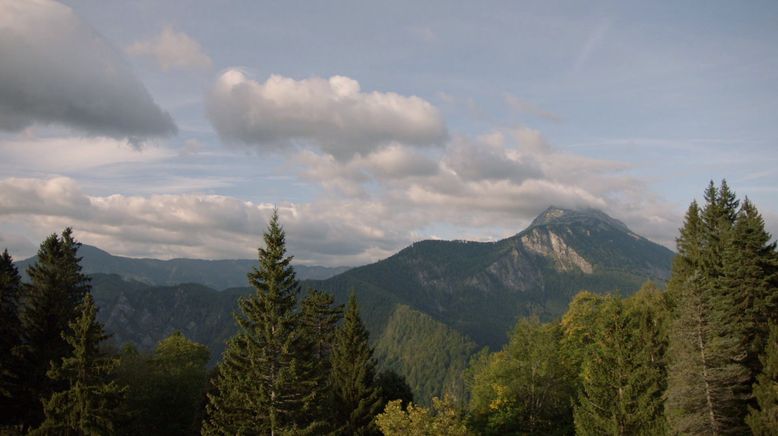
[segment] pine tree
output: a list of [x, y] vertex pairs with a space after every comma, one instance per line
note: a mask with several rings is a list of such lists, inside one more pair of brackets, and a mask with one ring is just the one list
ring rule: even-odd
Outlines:
[[757, 400], [757, 408], [751, 408], [750, 413], [746, 420], [755, 436], [770, 436], [778, 433], [778, 325], [772, 325], [764, 353], [761, 357], [761, 362], [763, 366], [763, 371], [758, 377], [754, 389], [754, 393]]
[[738, 254], [737, 241], [738, 200], [724, 181], [718, 189], [711, 182], [705, 193], [706, 205], [700, 210], [694, 203], [690, 206], [678, 243], [678, 255], [674, 265], [668, 291], [673, 305], [673, 320], [670, 337], [666, 415], [673, 431], [681, 433], [738, 434], [747, 431], [744, 421], [747, 403], [750, 397], [750, 383], [753, 378], [749, 363], [749, 341], [748, 336], [751, 314], [741, 305], [743, 292], [734, 281]]
[[17, 355], [21, 344], [22, 327], [19, 315], [20, 307], [20, 296], [21, 280], [18, 272], [8, 251], [4, 250], [0, 258], [0, 427], [16, 423], [19, 415], [18, 399], [20, 392], [24, 389], [19, 359]]
[[334, 337], [337, 325], [342, 317], [343, 311], [342, 305], [335, 305], [333, 296], [325, 292], [311, 289], [301, 303], [301, 318], [302, 326], [308, 339], [312, 345], [312, 362], [315, 369], [314, 373], [316, 383], [317, 397], [322, 401], [315, 401], [313, 413], [319, 420], [329, 421], [331, 417], [330, 411], [333, 407], [331, 403], [332, 399], [330, 386], [331, 356]]
[[769, 331], [768, 325], [772, 321], [778, 321], [778, 255], [775, 242], [771, 243], [771, 237], [764, 227], [764, 221], [754, 205], [746, 197], [738, 214], [724, 254], [724, 273], [723, 286], [725, 302], [731, 306], [728, 322], [738, 328], [742, 339], [746, 354], [742, 361], [751, 373], [745, 385], [746, 390], [752, 385], [761, 369], [759, 355], [764, 348]]
[[76, 316], [78, 307], [84, 296], [90, 289], [89, 278], [81, 272], [80, 259], [77, 254], [80, 244], [74, 240], [71, 228], [66, 228], [59, 238], [55, 233], [43, 241], [38, 251], [36, 263], [28, 268], [27, 272], [31, 280], [30, 284], [23, 286], [23, 299], [25, 306], [22, 315], [22, 323], [24, 344], [22, 351], [25, 371], [23, 375], [26, 387], [25, 394], [19, 401], [26, 412], [22, 418], [26, 426], [37, 426], [43, 418], [40, 399], [49, 397], [52, 392], [59, 391], [66, 387], [63, 382], [49, 379], [46, 374], [52, 362], [58, 362], [70, 352], [70, 347], [62, 336], [62, 332], [69, 332], [69, 322]]
[[653, 343], [644, 343], [642, 333], [637, 331], [641, 324], [638, 317], [632, 317], [621, 297], [611, 297], [600, 311], [593, 343], [584, 358], [582, 372], [583, 385], [574, 412], [576, 433], [584, 435], [628, 435], [639, 434], [654, 435], [663, 433], [662, 398], [663, 373], [659, 362], [652, 360]]
[[50, 398], [44, 401], [45, 421], [31, 434], [50, 435], [105, 435], [114, 433], [114, 421], [125, 390], [110, 379], [117, 363], [117, 359], [104, 356], [100, 349], [100, 343], [108, 338], [101, 325], [96, 319], [97, 308], [90, 293], [85, 293], [79, 316], [69, 324], [69, 330], [60, 335], [72, 349], [68, 356], [51, 365], [48, 375], [51, 379], [64, 382], [67, 386], [65, 390], [53, 393]]
[[383, 406], [380, 391], [374, 380], [376, 363], [373, 358], [373, 351], [368, 342], [369, 335], [359, 316], [356, 295], [352, 292], [346, 309], [343, 323], [336, 331], [332, 353], [331, 383], [335, 398], [335, 410], [337, 426], [336, 433], [344, 435], [360, 435], [373, 434], [378, 430], [373, 420]]
[[203, 434], [279, 434], [286, 431], [312, 431], [319, 422], [312, 422], [311, 410], [318, 400], [317, 396], [315, 367], [312, 362], [312, 345], [301, 325], [301, 315], [296, 309], [299, 287], [291, 263], [292, 257], [286, 256], [285, 235], [275, 211], [264, 235], [265, 248], [259, 248], [259, 266], [249, 274], [249, 281], [256, 290], [252, 296], [239, 300], [240, 313], [235, 316], [239, 331], [228, 343], [214, 383], [216, 392], [208, 395], [207, 416], [202, 428]]

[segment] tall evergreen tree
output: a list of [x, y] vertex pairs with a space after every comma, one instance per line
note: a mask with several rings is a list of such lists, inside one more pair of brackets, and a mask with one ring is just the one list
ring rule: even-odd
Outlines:
[[286, 256], [285, 235], [275, 211], [264, 235], [265, 247], [258, 250], [259, 264], [249, 275], [249, 281], [256, 290], [252, 296], [239, 300], [240, 313], [235, 316], [239, 331], [228, 343], [214, 383], [217, 392], [208, 395], [207, 416], [202, 428], [203, 434], [278, 434], [288, 431], [312, 431], [319, 422], [312, 422], [311, 409], [317, 401], [316, 369], [311, 360], [312, 344], [301, 325], [301, 315], [296, 309], [299, 287], [291, 263], [292, 257]]
[[373, 356], [373, 351], [369, 344], [369, 334], [359, 316], [356, 295], [352, 293], [347, 305], [343, 323], [336, 331], [332, 353], [331, 383], [335, 398], [336, 434], [347, 435], [364, 435], [376, 433], [377, 429], [373, 419], [383, 407], [380, 389], [375, 383], [376, 366]]
[[645, 325], [638, 316], [632, 316], [625, 302], [619, 297], [610, 297], [599, 313], [593, 343], [585, 355], [582, 370], [583, 383], [574, 412], [576, 433], [584, 435], [630, 435], [639, 434], [652, 435], [661, 434], [664, 430], [662, 410], [662, 390], [664, 375], [658, 361], [652, 358], [655, 344], [643, 342], [645, 333], [637, 331]]
[[18, 397], [21, 390], [25, 389], [21, 375], [20, 363], [17, 355], [21, 341], [22, 328], [19, 315], [20, 307], [20, 294], [21, 280], [18, 272], [8, 251], [4, 250], [0, 258], [0, 427], [16, 423], [19, 414], [18, 407]]
[[746, 384], [746, 389], [755, 382], [756, 375], [762, 370], [759, 355], [764, 348], [769, 331], [769, 323], [778, 321], [778, 255], [775, 242], [770, 242], [772, 238], [765, 228], [763, 219], [753, 203], [746, 198], [741, 207], [732, 229], [732, 233], [724, 252], [724, 276], [722, 282], [724, 302], [732, 308], [727, 314], [729, 324], [738, 329], [746, 355], [742, 362], [749, 370], [750, 377]]
[[311, 357], [315, 376], [317, 396], [320, 400], [315, 402], [312, 412], [317, 418], [323, 421], [329, 421], [332, 408], [332, 399], [330, 385], [331, 357], [334, 338], [337, 325], [343, 314], [343, 305], [335, 305], [333, 296], [325, 292], [311, 289], [301, 303], [301, 325], [312, 346], [312, 353]]
[[69, 330], [60, 334], [72, 350], [68, 356], [51, 365], [48, 375], [51, 379], [64, 382], [67, 386], [65, 390], [53, 393], [50, 398], [44, 401], [45, 421], [32, 434], [51, 435], [105, 435], [114, 433], [114, 422], [125, 390], [110, 379], [117, 362], [115, 358], [107, 357], [100, 351], [100, 343], [108, 338], [101, 325], [96, 319], [97, 308], [90, 293], [86, 293], [79, 316], [69, 324]]
[[758, 376], [754, 391], [757, 402], [757, 408], [751, 408], [747, 421], [753, 433], [758, 436], [768, 436], [778, 434], [778, 324], [770, 328], [770, 333], [765, 350], [761, 358], [763, 369], [762, 373]]
[[688, 212], [678, 243], [678, 252], [669, 286], [669, 292], [673, 306], [673, 320], [670, 338], [666, 413], [673, 431], [681, 433], [738, 434], [748, 431], [744, 421], [754, 374], [752, 345], [754, 320], [762, 309], [754, 309], [753, 291], [743, 289], [741, 281], [759, 281], [739, 257], [743, 254], [743, 241], [736, 240], [750, 233], [741, 228], [744, 214], [751, 215], [748, 201], [738, 213], [739, 202], [726, 183], [722, 182], [718, 190], [712, 182], [705, 191], [705, 205], [701, 210], [693, 203]]
[[23, 287], [24, 310], [22, 314], [22, 321], [24, 344], [22, 351], [25, 368], [24, 377], [26, 388], [25, 395], [19, 400], [26, 412], [22, 418], [26, 426], [37, 426], [43, 417], [40, 399], [49, 397], [53, 392], [62, 390], [66, 386], [63, 380], [52, 380], [47, 377], [47, 372], [52, 362], [57, 363], [70, 352], [70, 346], [62, 336], [62, 332], [69, 332], [69, 325], [78, 313], [78, 307], [84, 296], [90, 289], [89, 278], [81, 272], [80, 258], [77, 253], [81, 244], [74, 239], [70, 228], [66, 228], [60, 236], [53, 234], [43, 241], [38, 251], [36, 264], [30, 266], [27, 271], [31, 282]]

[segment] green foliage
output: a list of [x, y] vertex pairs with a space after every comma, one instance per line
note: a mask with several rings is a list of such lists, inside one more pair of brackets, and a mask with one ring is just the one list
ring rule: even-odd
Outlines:
[[404, 376], [411, 387], [419, 404], [430, 404], [432, 397], [446, 395], [461, 405], [466, 402], [463, 374], [469, 358], [476, 350], [475, 343], [454, 330], [424, 314], [401, 304], [396, 307], [376, 344], [376, 356], [384, 368], [388, 368]]
[[561, 358], [560, 349], [561, 332], [558, 326], [553, 324], [542, 325], [536, 318], [520, 319], [511, 335], [508, 344], [500, 351], [489, 356], [485, 362], [478, 363], [473, 376], [470, 408], [475, 425], [485, 434], [501, 435], [506, 434], [569, 434], [572, 430], [572, 419], [571, 400], [574, 391], [575, 373]]
[[53, 392], [60, 391], [67, 387], [65, 381], [48, 379], [47, 374], [51, 362], [57, 363], [72, 351], [62, 334], [70, 332], [69, 322], [78, 314], [77, 308], [90, 288], [88, 277], [81, 272], [80, 259], [77, 253], [80, 244], [73, 239], [71, 229], [67, 227], [59, 237], [55, 233], [43, 241], [38, 251], [36, 263], [28, 268], [27, 272], [30, 278], [30, 284], [23, 286], [25, 306], [22, 316], [23, 335], [25, 344], [22, 350], [25, 371], [22, 376], [26, 384], [25, 395], [20, 395], [19, 402], [24, 413], [21, 417], [27, 427], [37, 426], [43, 418], [40, 399], [49, 397]]
[[316, 368], [311, 359], [312, 343], [301, 325], [300, 313], [295, 308], [300, 287], [290, 264], [292, 257], [286, 256], [285, 235], [278, 221], [278, 216], [275, 211], [264, 235], [265, 247], [258, 250], [259, 265], [248, 277], [256, 291], [253, 295], [240, 299], [240, 311], [235, 317], [239, 330], [227, 345], [214, 382], [217, 391], [208, 395], [207, 416], [202, 429], [203, 434], [234, 434], [277, 433], [310, 429], [317, 424], [311, 410], [317, 401], [324, 400], [318, 397]]
[[363, 435], [375, 433], [374, 417], [379, 413], [383, 404], [380, 389], [375, 380], [375, 362], [372, 349], [369, 344], [369, 335], [359, 316], [356, 296], [352, 293], [345, 312], [343, 323], [337, 329], [332, 347], [331, 364], [331, 382], [334, 398], [335, 430], [337, 434], [350, 435]]
[[662, 394], [664, 387], [664, 367], [661, 356], [656, 352], [661, 351], [662, 333], [656, 320], [655, 308], [643, 299], [633, 306], [619, 297], [609, 297], [601, 306], [593, 329], [592, 342], [586, 349], [581, 370], [582, 383], [574, 413], [576, 433], [584, 435], [626, 435], [641, 434], [650, 435], [661, 434], [664, 430], [664, 418], [662, 414]]
[[403, 408], [407, 407], [414, 399], [412, 390], [404, 377], [391, 370], [382, 370], [376, 377], [376, 384], [380, 389], [382, 399], [384, 404], [394, 400], [400, 400]]
[[48, 374], [51, 379], [65, 382], [67, 386], [65, 390], [53, 393], [49, 399], [44, 401], [45, 420], [32, 434], [85, 435], [98, 435], [113, 434], [117, 412], [125, 390], [110, 379], [117, 362], [115, 358], [107, 357], [99, 350], [100, 343], [108, 338], [96, 317], [97, 309], [91, 294], [86, 292], [79, 316], [69, 324], [70, 329], [61, 335], [71, 349], [70, 354], [59, 362], [52, 364]]
[[768, 436], [778, 434], [778, 325], [773, 325], [770, 329], [770, 333], [764, 353], [761, 357], [763, 368], [762, 372], [757, 378], [757, 382], [754, 386], [754, 392], [757, 402], [757, 408], [751, 408], [750, 413], [746, 420], [752, 432], [758, 436]]
[[705, 192], [705, 205], [701, 209], [694, 202], [688, 210], [678, 243], [679, 253], [668, 289], [674, 311], [670, 340], [666, 413], [673, 430], [679, 432], [720, 434], [748, 432], [744, 421], [748, 403], [752, 398], [752, 385], [762, 366], [757, 357], [766, 340], [768, 321], [776, 316], [775, 303], [778, 293], [776, 282], [776, 253], [774, 244], [769, 244], [770, 237], [764, 230], [764, 223], [753, 205], [747, 200], [741, 205], [725, 181], [718, 188], [711, 182]]
[[190, 341], [179, 332], [175, 332], [159, 343], [152, 355], [139, 354], [133, 347], [126, 347], [120, 357], [120, 362], [117, 373], [119, 383], [128, 387], [125, 418], [117, 433], [129, 435], [145, 434], [190, 435], [199, 433], [201, 414], [207, 379], [207, 364], [209, 357], [209, 350], [203, 345]]
[[474, 434], [467, 427], [465, 418], [452, 402], [448, 399], [442, 400], [433, 397], [431, 409], [411, 404], [407, 406], [407, 410], [404, 409], [400, 400], [391, 401], [386, 406], [383, 412], [376, 417], [377, 426], [385, 436], [404, 436], [408, 435], [421, 436], [468, 436]]
[[17, 403], [14, 399], [24, 387], [23, 382], [20, 378], [20, 363], [17, 355], [21, 341], [22, 330], [19, 314], [20, 308], [20, 293], [21, 283], [19, 274], [8, 251], [4, 250], [0, 258], [0, 426], [14, 423], [18, 414]]
[[329, 393], [331, 389], [330, 381], [332, 346], [334, 340], [337, 324], [342, 317], [343, 310], [342, 306], [334, 304], [334, 298], [330, 294], [313, 289], [311, 289], [301, 303], [301, 326], [313, 347], [311, 357], [314, 368], [315, 388], [317, 392], [316, 396], [321, 400], [311, 406], [317, 410], [311, 412], [322, 420], [329, 418], [331, 406], [325, 399], [329, 397]]

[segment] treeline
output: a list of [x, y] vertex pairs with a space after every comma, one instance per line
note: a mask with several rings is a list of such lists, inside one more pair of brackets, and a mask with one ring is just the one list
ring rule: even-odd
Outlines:
[[533, 318], [520, 320], [501, 351], [477, 355], [468, 369], [470, 396], [467, 410], [456, 410], [439, 401], [432, 410], [403, 410], [391, 404], [377, 421], [386, 434], [435, 434], [421, 425], [445, 417], [450, 433], [465, 432], [492, 435], [516, 434], [649, 435], [678, 434], [713, 435], [736, 434], [778, 435], [778, 253], [755, 206], [747, 198], [741, 203], [724, 181], [718, 188], [712, 182], [705, 192], [705, 203], [701, 206], [695, 202], [689, 207], [678, 241], [678, 252], [666, 293], [649, 283], [633, 296], [599, 295], [584, 291], [576, 295], [560, 322], [544, 324]]
[[755, 206], [747, 199], [741, 202], [724, 182], [706, 188], [704, 205], [690, 204], [678, 240], [678, 254], [665, 292], [649, 282], [630, 298], [580, 291], [559, 322], [542, 323], [536, 318], [519, 319], [505, 347], [495, 352], [482, 351], [473, 358], [466, 373], [467, 392], [457, 398], [433, 399], [430, 408], [415, 405], [405, 379], [393, 373], [379, 373], [353, 292], [346, 308], [335, 304], [331, 295], [311, 289], [303, 298], [285, 249], [285, 236], [275, 213], [268, 226], [257, 266], [248, 278], [256, 292], [241, 299], [235, 318], [238, 328], [213, 373], [206, 372], [208, 350], [176, 333], [162, 341], [152, 353], [142, 354], [129, 347], [116, 354], [103, 345], [107, 335], [99, 324], [87, 277], [81, 273], [76, 243], [69, 229], [42, 242], [37, 263], [29, 268], [30, 283], [23, 285], [7, 251], [0, 259], [0, 340], [0, 424], [4, 433], [61, 434], [266, 434], [427, 435], [580, 434], [587, 435], [740, 434], [775, 435], [778, 430], [778, 253]]
[[78, 244], [69, 228], [60, 235], [51, 235], [40, 246], [37, 263], [27, 268], [31, 283], [23, 283], [6, 249], [0, 258], [0, 406], [0, 434], [82, 435], [199, 434], [377, 434], [374, 418], [391, 399], [408, 404], [414, 398], [404, 378], [391, 371], [378, 372], [367, 332], [359, 316], [356, 298], [353, 293], [345, 309], [327, 293], [311, 290], [299, 301], [300, 288], [286, 254], [284, 233], [274, 213], [264, 237], [266, 247], [259, 249], [259, 263], [248, 279], [257, 292], [240, 300], [235, 318], [238, 328], [215, 370], [208, 373], [209, 350], [176, 332], [161, 341], [152, 353], [142, 353], [130, 344], [118, 352], [106, 341], [109, 337], [95, 317], [97, 313], [88, 277], [81, 272]]

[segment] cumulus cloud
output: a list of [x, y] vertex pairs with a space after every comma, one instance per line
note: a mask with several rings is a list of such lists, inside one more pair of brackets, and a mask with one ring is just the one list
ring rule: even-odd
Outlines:
[[[228, 196], [193, 194], [137, 196], [114, 195], [92, 197], [83, 192], [76, 181], [65, 176], [45, 179], [10, 178], [0, 181], [0, 221], [4, 230], [9, 226], [23, 227], [25, 234], [41, 239], [47, 234], [72, 225], [80, 240], [118, 254], [169, 257], [225, 258], [254, 257], [264, 229], [275, 205], [244, 201]], [[387, 256], [399, 245], [409, 242], [402, 234], [381, 228], [379, 218], [385, 211], [382, 205], [366, 203], [357, 205], [346, 202], [338, 204], [278, 204], [280, 216], [288, 235], [289, 249], [300, 262], [323, 264], [355, 264]]]
[[210, 57], [206, 55], [198, 42], [185, 33], [176, 31], [170, 26], [165, 26], [161, 33], [155, 37], [145, 41], [139, 41], [127, 47], [128, 53], [137, 56], [152, 56], [164, 72], [173, 69], [195, 69], [210, 68], [212, 64]]
[[206, 105], [209, 119], [222, 138], [228, 141], [250, 144], [266, 150], [279, 150], [298, 145], [311, 145], [342, 160], [357, 154], [368, 154], [383, 146], [396, 142], [420, 146], [442, 144], [447, 136], [445, 124], [437, 108], [425, 100], [415, 96], [404, 96], [390, 92], [362, 92], [358, 81], [338, 75], [327, 79], [317, 77], [301, 80], [297, 80], [273, 74], [263, 83], [252, 80], [239, 70], [232, 69], [222, 74], [208, 96]]
[[[520, 127], [496, 131], [474, 138], [463, 136], [455, 137], [434, 157], [411, 148], [398, 146], [340, 162], [330, 156], [309, 152], [301, 153], [297, 159], [304, 168], [303, 176], [320, 183], [336, 195], [383, 203], [389, 211], [402, 211], [392, 218], [406, 224], [408, 232], [419, 231], [432, 223], [441, 224], [483, 238], [506, 236], [518, 232], [540, 212], [550, 205], [571, 208], [593, 207], [604, 210], [625, 221], [637, 231], [662, 243], [671, 245], [679, 215], [675, 208], [648, 194], [648, 189], [638, 180], [626, 175], [629, 166], [620, 162], [590, 158], [557, 150], [549, 144], [537, 130]], [[387, 155], [403, 156], [399, 165], [387, 165]]]
[[136, 78], [128, 64], [107, 41], [66, 6], [49, 0], [10, 0], [0, 3], [0, 104], [0, 130], [17, 131], [36, 123], [47, 124], [61, 124], [91, 134], [137, 139], [174, 134], [177, 129], [170, 115], [159, 108], [141, 82]]

